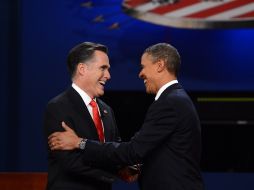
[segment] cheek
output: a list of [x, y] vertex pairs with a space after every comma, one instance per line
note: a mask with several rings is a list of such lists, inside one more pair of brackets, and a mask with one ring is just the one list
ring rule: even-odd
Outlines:
[[98, 71], [99, 72], [95, 72], [91, 77], [93, 78], [94, 82], [98, 82], [102, 77], [103, 74], [102, 73]]
[[105, 72], [101, 71], [99, 71], [95, 74], [97, 79], [98, 80], [99, 80], [105, 76]]

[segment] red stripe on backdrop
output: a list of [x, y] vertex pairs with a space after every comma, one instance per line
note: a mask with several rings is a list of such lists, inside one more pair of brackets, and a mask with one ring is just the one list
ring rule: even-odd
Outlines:
[[197, 18], [204, 18], [221, 13], [231, 9], [239, 7], [253, 2], [253, 0], [236, 0], [229, 2], [225, 4], [205, 10], [192, 14], [186, 16], [186, 17]]
[[146, 3], [150, 2], [152, 0], [126, 0], [122, 2], [126, 2], [124, 3], [130, 6], [130, 8], [135, 8], [135, 7], [143, 4]]
[[174, 4], [170, 4], [163, 6], [161, 6], [150, 11], [149, 12], [160, 14], [165, 14], [172, 11], [188, 6], [193, 4], [198, 3], [201, 1], [199, 0], [187, 0], [185, 1], [181, 1], [178, 3]]
[[233, 18], [251, 18], [251, 16], [253, 20], [254, 18], [254, 9], [253, 11], [240, 15], [239, 15], [236, 17]]

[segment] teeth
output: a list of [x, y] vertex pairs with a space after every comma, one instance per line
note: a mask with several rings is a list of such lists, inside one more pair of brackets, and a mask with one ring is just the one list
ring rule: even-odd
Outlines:
[[148, 82], [146, 81], [148, 80], [144, 80], [144, 83]]
[[105, 85], [106, 82], [104, 81], [99, 81], [100, 84]]

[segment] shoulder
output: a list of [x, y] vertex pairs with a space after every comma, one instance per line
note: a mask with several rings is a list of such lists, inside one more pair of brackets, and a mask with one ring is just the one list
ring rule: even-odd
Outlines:
[[67, 104], [71, 101], [69, 100], [70, 98], [69, 94], [70, 92], [71, 94], [70, 89], [66, 89], [68, 90], [64, 91], [51, 99], [47, 104], [46, 108], [48, 109], [52, 109], [63, 106], [66, 104]]
[[67, 95], [66, 91], [64, 92], [63, 92], [52, 98], [48, 103], [49, 104], [55, 104], [60, 103], [66, 101], [67, 97]]
[[178, 88], [174, 89], [166, 90], [167, 91], [163, 92], [163, 96], [160, 97], [157, 102], [157, 106], [161, 107], [170, 106], [170, 108], [178, 110], [178, 109], [182, 109], [191, 106], [192, 108], [192, 101], [189, 96], [183, 88]]
[[179, 101], [187, 99], [189, 99], [189, 97], [185, 90], [183, 89], [175, 89], [173, 90], [169, 93], [166, 94], [165, 99], [166, 100], [168, 101], [173, 99], [177, 101], [177, 100]]

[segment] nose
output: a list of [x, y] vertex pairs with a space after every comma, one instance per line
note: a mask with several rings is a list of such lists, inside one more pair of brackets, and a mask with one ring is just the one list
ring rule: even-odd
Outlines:
[[142, 70], [141, 70], [139, 74], [139, 78], [143, 78], [144, 76]]
[[109, 70], [106, 70], [105, 75], [105, 77], [108, 81], [111, 77]]

